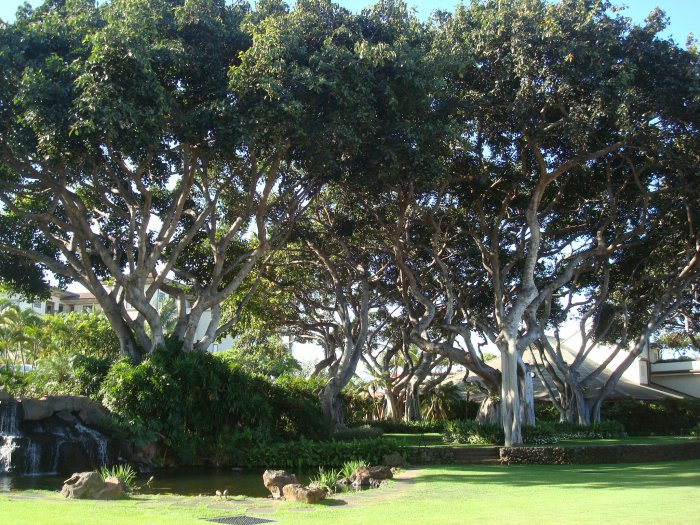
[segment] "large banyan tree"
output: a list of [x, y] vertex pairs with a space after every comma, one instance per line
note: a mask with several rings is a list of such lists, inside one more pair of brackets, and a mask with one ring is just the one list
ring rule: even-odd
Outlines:
[[[153, 297], [161, 289], [178, 302], [178, 317], [172, 336], [187, 349], [207, 348], [233, 320], [222, 318], [221, 303], [241, 288], [247, 275], [283, 244], [296, 217], [324, 182], [344, 174], [343, 163], [357, 154], [363, 127], [371, 126], [374, 116], [371, 69], [360, 55], [362, 34], [350, 13], [328, 2], [304, 2], [291, 12], [280, 2], [265, 2], [255, 11], [243, 2], [227, 6], [225, 0], [114, 0], [98, 4], [85, 0], [66, 0], [19, 12], [16, 23], [0, 27], [0, 197], [2, 204], [0, 247], [5, 254], [3, 278], [34, 292], [47, 269], [64, 282], [78, 282], [92, 292], [119, 336], [123, 354], [135, 360], [164, 342], [165, 333]], [[198, 329], [206, 313], [211, 315], [204, 331]], [[14, 261], [22, 261], [22, 272], [12, 271]]]

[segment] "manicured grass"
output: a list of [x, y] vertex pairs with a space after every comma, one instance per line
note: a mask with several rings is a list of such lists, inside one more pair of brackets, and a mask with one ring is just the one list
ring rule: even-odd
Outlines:
[[[597, 524], [650, 524], [679, 525], [697, 523], [697, 498], [700, 487], [700, 460], [681, 462], [599, 466], [502, 466], [428, 467], [418, 472], [413, 483], [398, 480], [392, 488], [339, 496], [320, 505], [312, 506], [256, 500], [249, 503], [235, 503], [237, 510], [208, 509], [205, 505], [218, 501], [213, 499], [146, 497], [115, 503], [101, 503], [62, 500], [59, 496], [42, 492], [42, 498], [29, 500], [9, 499], [7, 495], [0, 495], [0, 521], [3, 525], [38, 524], [72, 525], [78, 523], [97, 525], [139, 524], [188, 525], [203, 524], [198, 518], [237, 514], [243, 512], [273, 519], [284, 525], [367, 525], [393, 523], [428, 525], [445, 525], [470, 523], [519, 525], [524, 524], [570, 525]], [[255, 508], [275, 511], [271, 513], [256, 513]]]
[[697, 441], [698, 437], [680, 436], [644, 436], [642, 437], [632, 437], [616, 439], [590, 439], [568, 440], [563, 440], [556, 444], [550, 446], [595, 446], [618, 445], [651, 445], [672, 444], [689, 442], [694, 440]]
[[[698, 439], [697, 437], [679, 436], [645, 436], [643, 437], [632, 437], [616, 439], [592, 439], [562, 440], [555, 444], [545, 446], [595, 446], [618, 445], [655, 444], [667, 444], [682, 443]], [[430, 446], [471, 447], [494, 446], [496, 445], [478, 445], [447, 443], [443, 442], [439, 433], [412, 434], [394, 433], [388, 433], [383, 436], [399, 442], [406, 446]]]

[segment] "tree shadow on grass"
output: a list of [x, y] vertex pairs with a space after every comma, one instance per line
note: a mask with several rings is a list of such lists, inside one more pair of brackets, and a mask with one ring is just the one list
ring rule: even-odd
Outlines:
[[420, 475], [416, 481], [420, 484], [440, 483], [444, 482], [462, 484], [495, 484], [511, 486], [576, 486], [597, 489], [603, 489], [691, 487], [700, 487], [700, 459], [691, 461], [636, 464], [594, 465], [522, 465], [500, 466], [451, 466], [439, 467], [443, 472], [433, 473], [429, 471]]

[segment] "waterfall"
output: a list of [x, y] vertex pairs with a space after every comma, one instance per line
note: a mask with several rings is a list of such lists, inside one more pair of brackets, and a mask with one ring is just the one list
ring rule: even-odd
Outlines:
[[17, 403], [13, 402], [8, 403], [0, 402], [0, 435], [11, 436], [16, 436], [20, 435], [17, 425]]
[[94, 445], [94, 447], [87, 446], [84, 440], [80, 440], [85, 444], [92, 461], [99, 466], [109, 466], [108, 445], [107, 439], [100, 433], [79, 423], [76, 423], [75, 427], [82, 436], [87, 435]]
[[36, 475], [41, 474], [40, 464], [41, 458], [41, 454], [42, 450], [39, 444], [34, 442], [30, 442], [27, 446], [25, 451], [26, 463], [26, 474], [31, 475]]
[[0, 402], [0, 474], [9, 472], [12, 467], [12, 454], [18, 447], [16, 441], [20, 434], [17, 424], [17, 404]]
[[27, 412], [20, 402], [0, 402], [0, 478], [6, 474], [37, 475], [65, 473], [71, 469], [81, 469], [86, 470], [98, 467], [111, 465], [109, 441], [103, 434], [83, 424], [76, 413], [70, 410], [55, 411], [52, 415], [38, 420], [25, 418]]

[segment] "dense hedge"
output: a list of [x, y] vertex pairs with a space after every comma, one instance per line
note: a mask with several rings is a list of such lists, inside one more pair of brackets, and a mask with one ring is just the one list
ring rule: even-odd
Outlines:
[[[620, 423], [606, 421], [588, 426], [584, 426], [570, 423], [540, 423], [535, 426], [522, 426], [523, 443], [534, 445], [553, 444], [565, 439], [595, 439], [622, 438], [628, 436], [624, 428]], [[488, 424], [481, 424], [475, 421], [458, 421], [446, 422], [444, 431], [442, 435], [443, 441], [450, 443], [487, 445], [502, 445], [504, 441], [504, 432], [499, 426]]]
[[191, 463], [198, 457], [215, 457], [216, 463], [234, 461], [240, 448], [258, 443], [301, 438], [320, 439], [328, 437], [329, 430], [313, 387], [301, 379], [285, 379], [272, 383], [265, 378], [248, 374], [206, 352], [183, 352], [176, 349], [157, 349], [140, 364], [135, 366], [125, 361], [118, 362], [109, 370], [101, 388], [102, 402], [117, 418], [121, 424], [131, 435], [126, 437], [145, 443], [158, 437], [169, 448], [179, 463]]
[[640, 401], [634, 400], [616, 401], [605, 403], [602, 408], [601, 414], [604, 419], [616, 421], [623, 424], [629, 435], [637, 436], [654, 435], [689, 435], [692, 428], [700, 424], [700, 400], [680, 400], [668, 399], [660, 401]]
[[386, 433], [399, 433], [410, 434], [433, 433], [443, 432], [447, 421], [443, 420], [406, 421], [400, 420], [381, 420], [379, 421], [368, 421], [357, 424], [360, 425], [369, 426], [380, 429]]
[[574, 447], [504, 447], [500, 449], [501, 462], [508, 464], [592, 464], [625, 463], [684, 460], [700, 458], [700, 442], [660, 445], [626, 445], [604, 446]]
[[403, 447], [394, 440], [378, 438], [361, 440], [345, 441], [317, 441], [301, 440], [292, 442], [262, 445], [248, 449], [242, 462], [242, 466], [284, 469], [304, 468], [321, 466], [328, 467], [340, 467], [346, 462], [352, 460], [363, 460], [372, 465], [377, 465], [382, 463], [386, 455], [396, 452], [404, 454]]

